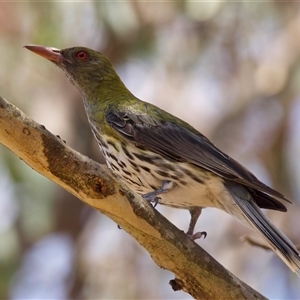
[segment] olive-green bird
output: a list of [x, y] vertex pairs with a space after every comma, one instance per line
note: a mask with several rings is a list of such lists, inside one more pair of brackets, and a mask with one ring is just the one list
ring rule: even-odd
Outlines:
[[27, 44], [26, 48], [53, 62], [64, 71], [69, 79], [81, 92], [91, 128], [106, 160], [107, 166], [133, 190], [147, 200], [173, 207], [187, 209], [191, 211], [191, 220], [189, 229], [187, 233], [193, 238], [201, 237], [202, 233], [194, 233], [194, 228], [202, 208], [209, 207], [218, 208], [236, 217], [253, 228], [295, 273], [300, 274], [300, 259], [298, 251], [291, 241], [267, 219], [259, 208], [277, 210], [286, 212], [286, 208], [283, 203], [288, 200], [280, 193], [269, 187], [260, 181], [250, 172], [236, 161], [218, 149], [203, 135], [187, 123], [151, 104], [142, 101], [133, 95], [126, 87], [118, 76], [109, 60], [100, 53], [84, 47], [74, 47], [61, 50], [53, 48]]

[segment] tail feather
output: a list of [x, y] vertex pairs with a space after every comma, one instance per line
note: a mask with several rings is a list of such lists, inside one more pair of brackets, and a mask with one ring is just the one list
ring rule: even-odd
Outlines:
[[246, 220], [261, 236], [268, 244], [273, 251], [287, 264], [292, 271], [297, 273], [298, 276], [300, 276], [300, 256], [296, 248], [289, 238], [273, 225], [268, 219], [262, 212], [252, 197], [247, 189], [241, 185], [233, 184], [225, 184], [228, 190], [232, 196], [237, 206]]

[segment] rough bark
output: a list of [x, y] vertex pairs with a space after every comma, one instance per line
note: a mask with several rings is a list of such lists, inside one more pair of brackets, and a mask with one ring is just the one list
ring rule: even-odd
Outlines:
[[101, 165], [67, 146], [60, 138], [53, 135], [42, 126], [29, 118], [16, 107], [0, 97], [0, 142], [17, 155], [33, 169], [62, 187], [77, 197], [82, 201], [106, 215], [118, 224], [134, 238], [147, 250], [157, 265], [174, 273], [176, 278], [169, 283], [174, 290], [182, 289], [197, 299], [267, 299], [238, 279], [215, 260], [198, 245], [191, 240], [180, 230], [173, 225], [149, 204], [116, 179], [105, 166]]

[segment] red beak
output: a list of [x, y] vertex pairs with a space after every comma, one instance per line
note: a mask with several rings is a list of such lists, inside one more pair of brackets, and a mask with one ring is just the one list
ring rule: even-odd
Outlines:
[[38, 45], [25, 45], [24, 47], [33, 52], [49, 60], [57, 63], [61, 63], [65, 60], [63, 56], [61, 55], [60, 50], [61, 49], [58, 49], [50, 47], [46, 47]]

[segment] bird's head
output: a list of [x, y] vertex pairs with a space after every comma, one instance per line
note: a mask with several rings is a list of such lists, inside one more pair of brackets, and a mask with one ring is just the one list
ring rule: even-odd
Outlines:
[[37, 45], [26, 45], [25, 48], [49, 60], [54, 63], [64, 71], [72, 83], [86, 96], [91, 93], [103, 82], [111, 82], [113, 85], [120, 80], [111, 63], [103, 54], [88, 48], [82, 47], [75, 47], [63, 49], [58, 49], [50, 47], [46, 47]]

